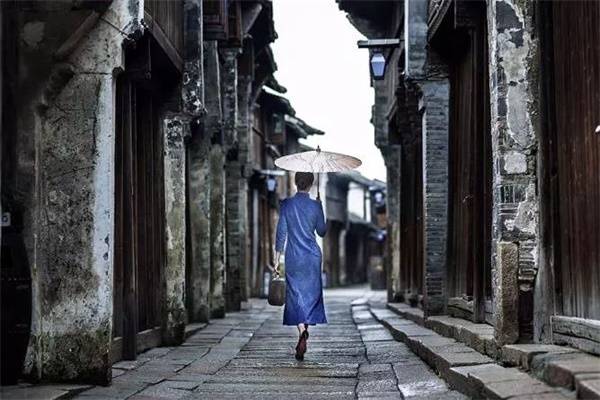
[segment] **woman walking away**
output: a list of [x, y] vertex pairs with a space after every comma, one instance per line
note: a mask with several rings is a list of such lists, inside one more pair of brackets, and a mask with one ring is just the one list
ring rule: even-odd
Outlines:
[[307, 340], [309, 336], [308, 327], [312, 325], [327, 323], [324, 308], [321, 275], [321, 266], [322, 258], [321, 251], [316, 241], [315, 230], [322, 238], [326, 232], [326, 226], [321, 202], [310, 198], [309, 191], [314, 181], [314, 174], [298, 171], [295, 175], [295, 183], [298, 191], [296, 195], [282, 201], [276, 235], [276, 248], [275, 269], [278, 273], [280, 257], [285, 245], [285, 257], [286, 297], [283, 321], [283, 325], [296, 325], [299, 333], [299, 339], [296, 348], [296, 359], [302, 361], [307, 348]]

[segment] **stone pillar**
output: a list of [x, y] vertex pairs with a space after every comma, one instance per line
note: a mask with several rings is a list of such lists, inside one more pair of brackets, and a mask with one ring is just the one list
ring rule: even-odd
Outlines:
[[[50, 72], [51, 78], [43, 89], [41, 98], [32, 101], [32, 114], [19, 120], [35, 148], [35, 188], [31, 216], [27, 218], [27, 234], [31, 239], [31, 267], [33, 291], [32, 333], [26, 369], [33, 378], [49, 381], [75, 381], [106, 385], [111, 379], [111, 364], [110, 359], [113, 303], [114, 189], [114, 70], [121, 67], [123, 39], [139, 28], [140, 11], [136, 6], [121, 0], [112, 2], [101, 21], [88, 32], [69, 56], [67, 69], [60, 71], [63, 65]], [[25, 167], [33, 169], [34, 163]]]
[[419, 83], [422, 94], [420, 107], [423, 112], [422, 120], [423, 166], [423, 186], [424, 272], [424, 308], [425, 316], [442, 314], [446, 313], [447, 297], [446, 281], [447, 277], [447, 236], [448, 214], [448, 159], [449, 134], [448, 130], [449, 120], [449, 80], [441, 74], [434, 76], [429, 76], [427, 80]]
[[221, 83], [222, 109], [223, 127], [225, 143], [228, 148], [235, 148], [236, 153], [238, 140], [237, 131], [238, 98], [237, 93], [238, 76], [237, 71], [237, 58], [240, 52], [239, 48], [226, 48], [219, 50], [223, 61], [221, 71]]
[[253, 135], [251, 119], [251, 99], [252, 77], [248, 75], [240, 75], [238, 78], [238, 124], [239, 156], [241, 167], [241, 178], [239, 192], [240, 216], [239, 214], [240, 244], [240, 299], [244, 301], [248, 300], [250, 293], [249, 271], [251, 267], [250, 233], [249, 220], [249, 180], [253, 173], [251, 159], [251, 154], [253, 147]]
[[204, 78], [202, 8], [203, 2], [199, 0], [186, 0], [184, 4], [185, 17], [184, 36], [186, 52], [183, 77], [182, 94], [183, 111], [196, 120], [192, 124], [192, 134], [188, 147], [187, 158], [188, 178], [187, 185], [188, 189], [189, 243], [189, 263], [186, 284], [186, 305], [188, 312], [188, 317], [191, 322], [208, 322], [210, 315], [209, 295], [210, 291], [210, 200], [209, 159], [210, 135], [206, 134], [202, 120], [207, 112], [204, 106]]
[[221, 50], [223, 65], [221, 73], [222, 81], [223, 124], [227, 158], [226, 165], [226, 185], [225, 189], [226, 207], [226, 311], [239, 311], [241, 306], [241, 269], [243, 269], [243, 243], [244, 233], [242, 225], [242, 209], [246, 207], [242, 197], [245, 180], [242, 175], [242, 169], [243, 165], [240, 159], [240, 142], [238, 136], [238, 95], [237, 91], [238, 83], [237, 58], [240, 53], [240, 48], [226, 48]]
[[163, 143], [164, 165], [165, 215], [165, 258], [166, 262], [164, 271], [165, 287], [164, 298], [162, 302], [163, 310], [163, 344], [172, 345], [180, 344], [184, 339], [184, 333], [186, 321], [185, 296], [186, 256], [186, 185], [185, 176], [186, 156], [184, 138], [189, 135], [189, 121], [179, 116], [171, 115], [164, 119], [163, 123], [164, 145]]
[[495, 338], [498, 345], [501, 346], [507, 344], [515, 343], [519, 337], [518, 299], [519, 295], [518, 274], [519, 258], [518, 247], [515, 243], [502, 242], [498, 244], [497, 253], [497, 263], [503, 267], [498, 269], [494, 289], [495, 306], [494, 310], [495, 330]]
[[209, 165], [210, 197], [209, 201], [210, 215], [210, 307], [211, 317], [219, 318], [225, 316], [225, 300], [224, 296], [225, 274], [225, 193], [225, 178], [224, 171], [225, 165], [222, 114], [220, 68], [218, 50], [218, 45], [216, 41], [204, 41], [205, 103], [207, 112], [205, 120], [205, 134], [209, 137], [212, 144], [209, 153]]
[[[512, 262], [518, 259], [518, 278], [520, 293], [509, 300], [504, 293], [501, 298], [494, 298], [494, 308], [500, 307], [498, 301], [502, 301], [502, 307], [506, 307], [507, 302], [532, 301], [532, 292], [538, 266], [538, 252], [539, 232], [538, 223], [537, 162], [538, 146], [535, 129], [539, 124], [538, 80], [539, 76], [538, 36], [533, 25], [535, 2], [517, 2], [506, 0], [488, 1], [488, 27], [489, 37], [491, 125], [493, 156], [493, 232], [492, 284], [497, 288], [513, 267]], [[509, 314], [499, 311], [495, 313], [497, 318], [495, 327], [505, 329], [510, 325], [511, 321], [500, 321]], [[500, 249], [515, 246], [519, 256], [506, 258], [498, 254]], [[517, 336], [498, 333], [507, 340], [516, 340]], [[530, 331], [532, 326], [528, 326], [523, 330]], [[525, 309], [532, 309], [530, 303]]]
[[188, 315], [190, 320], [194, 322], [208, 322], [210, 315], [211, 259], [211, 243], [210, 186], [211, 182], [209, 172], [210, 137], [203, 131], [192, 135], [188, 148], [188, 188], [190, 231], [189, 235], [190, 239], [191, 262], [189, 274], [188, 286], [186, 291], [187, 295]]
[[185, 53], [184, 68], [182, 82], [182, 95], [183, 111], [193, 116], [201, 116], [205, 113], [204, 104], [204, 76], [203, 53], [203, 16], [202, 12], [203, 0], [184, 0], [184, 41]]
[[387, 281], [388, 301], [402, 301], [402, 297], [400, 281], [400, 172], [401, 149], [399, 145], [388, 145], [383, 151], [387, 174], [387, 185], [388, 189], [386, 202], [387, 216], [387, 228], [388, 234], [386, 242], [386, 258], [385, 263], [387, 274]]
[[217, 318], [221, 318], [225, 316], [225, 213], [225, 177], [224, 172], [225, 162], [222, 146], [217, 143], [211, 147], [209, 158], [210, 178], [210, 212], [211, 228], [210, 232], [211, 254], [211, 285], [210, 290], [211, 294], [210, 299], [211, 317]]
[[33, 367], [39, 378], [46, 380], [73, 380], [100, 383], [110, 382], [110, 359], [112, 316], [113, 220], [114, 216], [114, 138], [112, 100], [113, 96], [113, 79], [111, 75], [95, 74], [76, 74], [67, 84], [43, 116], [42, 128], [38, 148], [38, 191], [40, 198], [36, 250], [32, 272], [34, 283], [34, 313], [32, 331], [35, 356]]

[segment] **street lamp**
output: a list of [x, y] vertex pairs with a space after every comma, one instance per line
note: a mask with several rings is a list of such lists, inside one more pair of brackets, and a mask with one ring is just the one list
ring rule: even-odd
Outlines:
[[375, 80], [379, 80], [383, 79], [385, 75], [386, 61], [384, 55], [380, 52], [374, 52], [371, 56], [370, 62], [371, 72], [372, 75]]
[[375, 80], [384, 80], [387, 61], [384, 55], [384, 49], [389, 48], [399, 47], [402, 42], [402, 39], [374, 39], [372, 40], [362, 40], [357, 42], [358, 48], [366, 48], [371, 50], [370, 63], [371, 76]]
[[269, 175], [266, 180], [266, 183], [268, 192], [273, 192], [276, 190], [277, 186], [277, 181], [274, 176]]

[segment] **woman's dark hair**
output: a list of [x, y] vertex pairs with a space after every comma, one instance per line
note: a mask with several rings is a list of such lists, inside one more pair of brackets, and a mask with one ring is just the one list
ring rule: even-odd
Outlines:
[[308, 191], [311, 187], [314, 181], [314, 177], [313, 173], [307, 172], [296, 172], [295, 175], [295, 183], [299, 191]]

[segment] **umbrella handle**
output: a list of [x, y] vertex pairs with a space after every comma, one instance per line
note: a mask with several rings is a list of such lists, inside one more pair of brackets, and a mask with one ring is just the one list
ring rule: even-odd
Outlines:
[[317, 200], [321, 201], [320, 200], [320, 173], [317, 173]]

